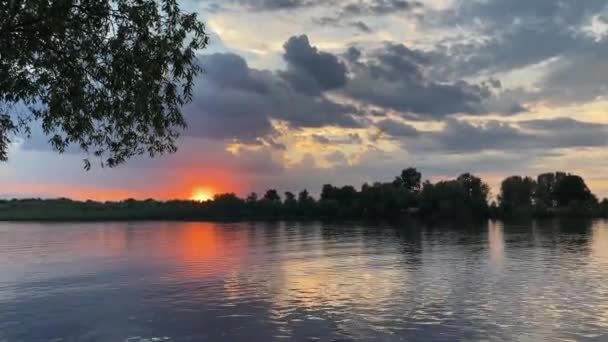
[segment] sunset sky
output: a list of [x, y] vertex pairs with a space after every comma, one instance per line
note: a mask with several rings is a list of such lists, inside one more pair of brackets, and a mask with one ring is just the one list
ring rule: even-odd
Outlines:
[[211, 46], [199, 54], [206, 73], [199, 76], [192, 103], [183, 108], [189, 127], [183, 132], [177, 153], [159, 158], [138, 157], [114, 169], [100, 167], [94, 160], [91, 172], [83, 171], [83, 155], [74, 149], [62, 155], [52, 152], [39, 128], [35, 127], [29, 140], [16, 139], [10, 150], [9, 161], [0, 166], [0, 197], [69, 197], [81, 199], [115, 200], [129, 197], [186, 198], [221, 192], [261, 192], [270, 187], [285, 191], [298, 191], [305, 188], [316, 194], [324, 183], [360, 185], [365, 182], [390, 180], [404, 168], [416, 165], [425, 178], [435, 180], [454, 177], [471, 170], [491, 184], [495, 195], [501, 178], [514, 174], [530, 175], [557, 170], [576, 173], [584, 177], [595, 194], [608, 197], [608, 23], [608, 2], [604, 0], [427, 0], [206, 0], [181, 2], [182, 9], [199, 12], [211, 35]]

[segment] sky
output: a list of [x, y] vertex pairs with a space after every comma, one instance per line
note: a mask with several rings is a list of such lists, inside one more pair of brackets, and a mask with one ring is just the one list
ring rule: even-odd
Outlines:
[[501, 179], [512, 174], [535, 176], [546, 171], [565, 171], [583, 175], [592, 191], [600, 197], [608, 196], [608, 0], [420, 0], [182, 0], [182, 9], [199, 13], [211, 37], [211, 46], [198, 54], [205, 72], [197, 78], [193, 101], [183, 108], [188, 125], [179, 140], [177, 153], [159, 158], [137, 157], [113, 169], [94, 166], [89, 172], [83, 170], [83, 154], [73, 149], [61, 155], [52, 152], [39, 128], [34, 127], [31, 139], [15, 139], [9, 151], [9, 161], [0, 166], [0, 197], [69, 197], [79, 199], [114, 200], [126, 198], [186, 198], [224, 192], [241, 194], [273, 188], [286, 192], [306, 189], [317, 194], [324, 183], [339, 185], [391, 180], [404, 168], [415, 165], [430, 181], [452, 178], [469, 171], [489, 182], [496, 196]]

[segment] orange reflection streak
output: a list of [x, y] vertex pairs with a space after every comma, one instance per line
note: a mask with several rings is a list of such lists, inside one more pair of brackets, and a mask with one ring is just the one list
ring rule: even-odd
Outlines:
[[202, 260], [210, 261], [221, 257], [224, 251], [224, 244], [222, 232], [217, 230], [212, 224], [193, 224], [187, 224], [184, 228], [179, 230], [177, 239], [179, 248], [175, 251], [180, 260], [187, 263], [204, 261]]
[[198, 223], [180, 223], [175, 226], [164, 229], [163, 240], [171, 240], [169, 244], [165, 243], [159, 250], [166, 258], [173, 259], [178, 266], [179, 271], [177, 277], [190, 279], [203, 278], [232, 271], [240, 268], [249, 238], [244, 230], [232, 231], [227, 227], [211, 223]]
[[99, 223], [84, 232], [78, 229], [78, 224], [74, 224], [74, 230], [70, 231], [70, 249], [75, 249], [87, 255], [120, 257], [124, 255], [141, 257], [150, 262], [169, 263], [171, 267], [170, 274], [176, 278], [193, 279], [203, 278], [239, 269], [246, 253], [250, 237], [244, 229], [232, 230], [224, 226], [206, 222], [194, 222], [190, 223], [174, 222], [155, 222], [153, 223]]

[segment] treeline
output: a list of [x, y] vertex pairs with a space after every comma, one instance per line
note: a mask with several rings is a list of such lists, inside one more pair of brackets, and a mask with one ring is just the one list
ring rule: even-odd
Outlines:
[[544, 216], [565, 216], [608, 217], [608, 200], [599, 201], [591, 192], [581, 177], [561, 172], [541, 174], [536, 179], [518, 176], [509, 177], [502, 182], [498, 202], [490, 201], [490, 187], [479, 178], [466, 172], [455, 179], [436, 182], [422, 181], [422, 174], [415, 168], [404, 169], [392, 182], [363, 184], [359, 190], [352, 186], [323, 185], [319, 198], [312, 197], [306, 189], [298, 193], [286, 192], [282, 194], [272, 188], [260, 196], [253, 192], [243, 199], [232, 193], [216, 195], [213, 200], [202, 202], [178, 200], [174, 201], [138, 200], [131, 199], [119, 202], [74, 201], [67, 199], [44, 200], [36, 199], [0, 201], [0, 220], [223, 220], [268, 219], [393, 219], [402, 217], [441, 218], [535, 217]]
[[595, 216], [608, 217], [608, 200], [604, 199], [600, 202], [587, 186], [583, 178], [577, 175], [561, 172], [540, 174], [536, 179], [519, 176], [511, 176], [502, 181], [498, 198], [499, 204], [497, 215], [510, 217], [531, 216]]

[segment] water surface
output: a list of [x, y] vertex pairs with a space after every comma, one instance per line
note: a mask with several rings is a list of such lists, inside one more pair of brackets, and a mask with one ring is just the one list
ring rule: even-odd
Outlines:
[[496, 223], [428, 227], [412, 223], [395, 226], [356, 224], [286, 223], [76, 223], [64, 224], [0, 223], [0, 341], [274, 341], [279, 340], [364, 341], [547, 340], [608, 341], [608, 221], [576, 221], [552, 221], [515, 225]]

